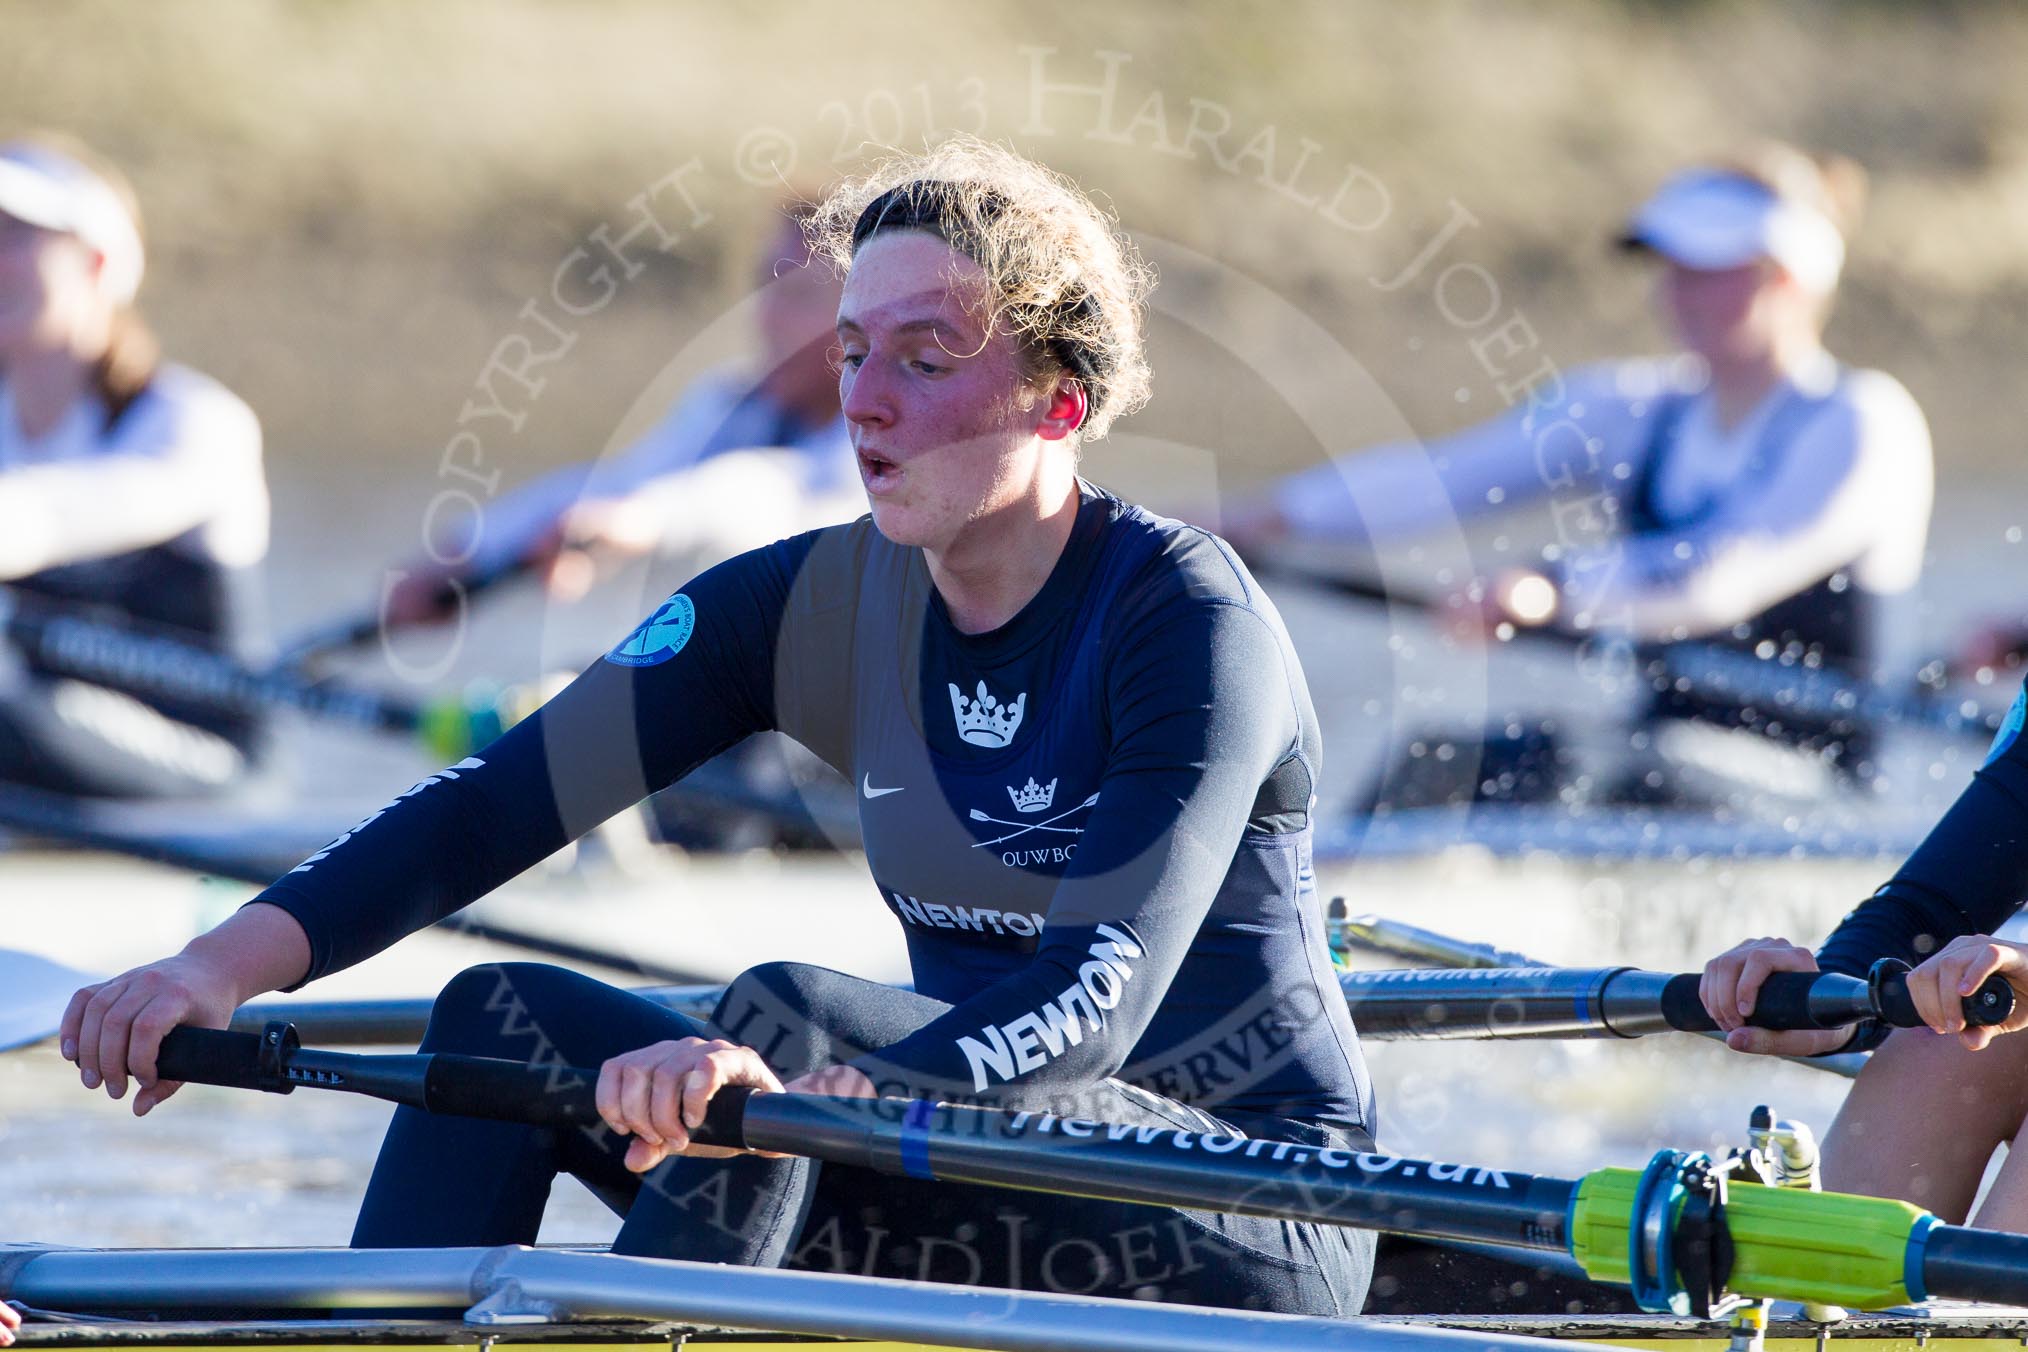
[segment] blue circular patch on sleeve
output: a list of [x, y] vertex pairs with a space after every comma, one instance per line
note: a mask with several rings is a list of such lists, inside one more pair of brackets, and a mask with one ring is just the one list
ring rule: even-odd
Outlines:
[[694, 630], [696, 613], [694, 605], [687, 596], [679, 593], [674, 595], [606, 656], [607, 662], [636, 667], [658, 665], [675, 656], [688, 642]]
[[2006, 753], [2019, 737], [2028, 718], [2028, 685], [2024, 685], [2024, 689], [2012, 705], [1994, 740], [1984, 763], [1989, 766]]

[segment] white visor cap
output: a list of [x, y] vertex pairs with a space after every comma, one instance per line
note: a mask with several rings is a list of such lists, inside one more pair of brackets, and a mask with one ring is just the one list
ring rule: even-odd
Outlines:
[[0, 146], [0, 211], [37, 227], [73, 235], [100, 254], [103, 260], [102, 284], [111, 302], [123, 306], [134, 301], [143, 275], [143, 248], [135, 222], [117, 193], [97, 173], [69, 157], [39, 145], [12, 143]]
[[1761, 182], [1737, 173], [1702, 168], [1673, 175], [1634, 215], [1621, 239], [1626, 246], [1647, 248], [1688, 268], [1714, 270], [1738, 267], [1762, 257], [1773, 260], [1806, 289], [1825, 294], [1835, 287], [1844, 262], [1845, 246], [1841, 233], [1824, 213], [1802, 202], [1783, 198]]

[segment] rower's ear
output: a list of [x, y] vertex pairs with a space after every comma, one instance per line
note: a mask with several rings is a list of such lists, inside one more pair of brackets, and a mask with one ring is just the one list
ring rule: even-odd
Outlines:
[[1061, 376], [1049, 396], [1037, 433], [1045, 440], [1063, 440], [1073, 435], [1084, 422], [1088, 411], [1088, 398], [1082, 382], [1072, 377]]

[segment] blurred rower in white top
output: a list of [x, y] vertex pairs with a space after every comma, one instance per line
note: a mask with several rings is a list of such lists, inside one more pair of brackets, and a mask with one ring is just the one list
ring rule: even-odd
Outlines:
[[[1706, 638], [1787, 663], [1829, 664], [1866, 677], [1876, 657], [1877, 602], [1917, 583], [1934, 494], [1930, 433], [1915, 400], [1890, 374], [1841, 366], [1821, 342], [1863, 190], [1863, 173], [1846, 161], [1818, 162], [1786, 146], [1766, 146], [1735, 161], [1690, 168], [1670, 178], [1630, 219], [1619, 242], [1658, 259], [1660, 311], [1683, 351], [1674, 358], [1604, 362], [1548, 379], [1502, 417], [1427, 444], [1392, 445], [1342, 457], [1278, 483], [1267, 501], [1237, 512], [1239, 537], [1255, 544], [1282, 536], [1391, 542], [1445, 524], [1551, 498], [1561, 537], [1537, 565], [1492, 577], [1460, 605], [1478, 628], [1542, 626], [1623, 634], [1651, 644]], [[1833, 761], [1849, 774], [1863, 773], [1864, 731], [1792, 723], [1768, 730]], [[1654, 713], [1713, 715], [1666, 691]]]
[[[255, 624], [251, 572], [268, 548], [269, 510], [258, 421], [244, 403], [217, 382], [188, 368], [162, 363], [156, 343], [134, 307], [145, 264], [138, 211], [125, 179], [85, 148], [60, 138], [39, 136], [0, 145], [0, 582], [11, 596], [174, 632], [174, 636], [228, 652], [244, 647]], [[68, 793], [101, 796], [150, 796], [216, 792], [240, 780], [263, 740], [252, 720], [63, 679], [0, 642], [0, 780]]]
[[672, 553], [710, 562], [816, 527], [850, 519], [864, 508], [830, 355], [840, 282], [827, 264], [813, 261], [803, 236], [808, 204], [790, 201], [764, 240], [753, 299], [758, 345], [752, 361], [722, 367], [695, 382], [643, 438], [611, 456], [559, 468], [507, 494], [487, 509], [483, 537], [471, 559], [453, 571], [421, 559], [397, 571], [384, 608], [387, 623], [400, 625], [448, 617], [458, 601], [454, 586], [520, 566], [534, 569], [559, 601], [579, 599], [596, 579], [595, 552], [627, 557]]

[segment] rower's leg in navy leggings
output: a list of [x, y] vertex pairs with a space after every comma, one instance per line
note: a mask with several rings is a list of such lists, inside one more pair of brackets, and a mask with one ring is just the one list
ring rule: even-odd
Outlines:
[[[394, 1112], [351, 1239], [355, 1247], [468, 1246], [534, 1242], [555, 1175], [571, 1171], [618, 1211], [630, 1203], [639, 1182], [622, 1164], [626, 1141], [607, 1132], [564, 1132], [515, 1124], [433, 1115], [406, 1106]], [[555, 967], [538, 964], [499, 964], [468, 969], [448, 984], [436, 1002], [421, 1049], [427, 1052], [453, 1052], [595, 1068], [615, 1054], [703, 1032], [693, 1021], [616, 988]]]
[[[763, 1266], [781, 1266], [804, 1223], [822, 1166], [809, 1159], [713, 1161], [675, 1158], [647, 1174], [613, 1247], [617, 1253]], [[900, 1041], [949, 1007], [925, 996], [803, 964], [773, 963], [751, 969], [731, 983], [712, 1017], [713, 1034], [755, 1049], [784, 1082], [817, 1067], [843, 1062]]]
[[[570, 1132], [432, 1114], [397, 1108], [368, 1186], [352, 1239], [354, 1247], [466, 1246], [534, 1242], [555, 1175], [568, 1171], [629, 1219], [614, 1247], [624, 1253], [772, 1266], [781, 1262], [807, 1208], [814, 1163], [804, 1159], [672, 1160], [642, 1176], [624, 1169], [626, 1140], [603, 1130]], [[732, 983], [718, 1013], [728, 1026], [714, 1031], [627, 992], [558, 968], [539, 964], [499, 964], [469, 969], [448, 984], [435, 1005], [421, 1049], [595, 1068], [613, 1056], [658, 1042], [714, 1033], [756, 1047], [783, 1078], [901, 1039], [946, 1007], [932, 999], [787, 963], [758, 968]], [[851, 983], [850, 1009], [822, 1022], [804, 1013], [811, 978]]]

